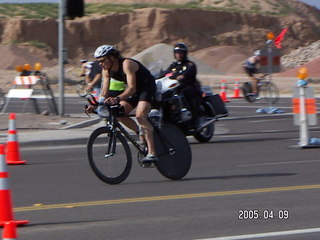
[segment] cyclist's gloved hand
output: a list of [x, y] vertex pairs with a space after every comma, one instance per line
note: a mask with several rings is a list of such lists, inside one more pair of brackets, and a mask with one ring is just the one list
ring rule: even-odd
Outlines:
[[[104, 107], [106, 106], [103, 106], [99, 105], [97, 109], [97, 112], [99, 116], [103, 118], [108, 116], [108, 112], [106, 108]], [[100, 97], [98, 101], [99, 104], [104, 103], [105, 99], [104, 97]]]

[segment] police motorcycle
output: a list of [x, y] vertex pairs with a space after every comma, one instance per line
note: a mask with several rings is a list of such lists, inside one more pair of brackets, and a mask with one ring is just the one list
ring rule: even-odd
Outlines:
[[201, 87], [202, 94], [201, 97], [201, 103], [199, 107], [199, 120], [198, 118], [199, 125], [195, 126], [190, 109], [186, 100], [182, 93], [179, 92], [178, 88], [180, 84], [178, 80], [172, 79], [168, 76], [165, 76], [156, 80], [157, 90], [156, 99], [158, 106], [157, 108], [151, 110], [149, 114], [150, 119], [160, 125], [161, 121], [168, 122], [175, 125], [183, 131], [185, 135], [193, 135], [196, 140], [200, 142], [206, 142], [210, 141], [214, 134], [215, 127], [214, 124], [219, 118], [228, 116], [228, 112], [222, 100], [218, 94], [213, 94], [210, 87]]

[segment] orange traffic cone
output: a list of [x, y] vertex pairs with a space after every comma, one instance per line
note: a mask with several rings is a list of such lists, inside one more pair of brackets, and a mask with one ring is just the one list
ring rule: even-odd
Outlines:
[[0, 226], [2, 226], [7, 222], [14, 221], [17, 225], [21, 225], [26, 224], [29, 222], [26, 220], [13, 220], [13, 212], [11, 196], [8, 181], [9, 175], [7, 171], [7, 165], [5, 161], [4, 154], [4, 145], [0, 143]]
[[27, 162], [20, 159], [20, 156], [19, 145], [17, 136], [16, 125], [15, 123], [16, 117], [15, 113], [11, 113], [9, 116], [9, 120], [8, 137], [6, 147], [6, 158], [7, 164], [13, 164], [17, 165], [18, 164], [23, 164]]
[[6, 222], [4, 225], [4, 228], [2, 236], [2, 240], [16, 240], [17, 238], [17, 236], [16, 223], [11, 221], [10, 222]]
[[228, 98], [227, 100], [226, 87], [226, 80], [224, 79], [222, 80], [221, 81], [221, 86], [220, 95], [221, 99], [225, 102], [229, 102]]
[[234, 84], [234, 95], [230, 98], [241, 98], [240, 93], [240, 86], [239, 79], [235, 79]]

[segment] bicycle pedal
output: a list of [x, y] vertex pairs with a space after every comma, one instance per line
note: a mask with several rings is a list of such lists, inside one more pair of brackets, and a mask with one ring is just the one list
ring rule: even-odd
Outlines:
[[143, 163], [140, 165], [144, 168], [153, 168], [156, 166], [152, 163]]

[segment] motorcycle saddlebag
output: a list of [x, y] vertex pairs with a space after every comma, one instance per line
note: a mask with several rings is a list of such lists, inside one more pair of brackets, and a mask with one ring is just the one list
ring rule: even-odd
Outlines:
[[213, 95], [206, 96], [205, 99], [206, 102], [210, 103], [213, 107], [217, 116], [219, 115], [223, 115], [227, 116], [228, 115], [228, 111], [224, 103], [219, 94], [211, 94]]

